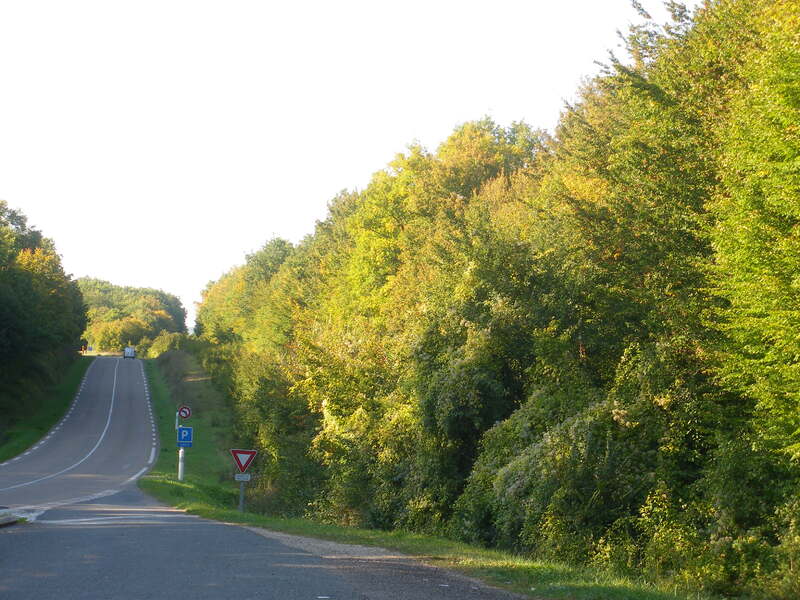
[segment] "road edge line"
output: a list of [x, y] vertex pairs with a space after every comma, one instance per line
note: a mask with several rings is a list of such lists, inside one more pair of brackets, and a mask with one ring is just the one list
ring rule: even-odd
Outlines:
[[108, 416], [103, 432], [95, 445], [90, 452], [79, 461], [71, 466], [56, 473], [52, 474], [30, 481], [0, 489], [0, 491], [6, 491], [30, 485], [53, 478], [70, 471], [79, 466], [94, 454], [94, 453], [103, 441], [110, 426], [114, 407], [116, 393], [117, 373], [120, 359], [117, 359], [117, 363], [115, 366], [112, 393]]

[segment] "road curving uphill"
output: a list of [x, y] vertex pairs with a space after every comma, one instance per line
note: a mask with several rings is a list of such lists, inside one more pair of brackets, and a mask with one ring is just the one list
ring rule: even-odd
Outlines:
[[0, 505], [5, 513], [22, 516], [32, 520], [44, 511], [52, 508], [100, 498], [116, 493], [142, 475], [152, 463], [156, 453], [157, 441], [147, 385], [141, 360], [127, 361], [117, 358], [96, 358], [85, 374], [79, 390], [65, 415], [42, 440], [19, 456], [0, 464]]

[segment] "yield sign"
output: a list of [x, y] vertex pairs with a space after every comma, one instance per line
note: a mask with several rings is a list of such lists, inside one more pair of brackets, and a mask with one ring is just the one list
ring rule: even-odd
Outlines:
[[241, 473], [244, 473], [253, 460], [258, 451], [254, 450], [232, 449], [230, 451]]

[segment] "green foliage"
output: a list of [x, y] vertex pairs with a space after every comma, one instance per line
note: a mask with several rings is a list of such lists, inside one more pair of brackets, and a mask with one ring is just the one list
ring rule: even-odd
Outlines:
[[176, 350], [181, 350], [190, 344], [186, 334], [174, 332], [172, 333], [162, 330], [156, 338], [152, 340], [143, 337], [137, 345], [137, 350], [140, 356], [145, 356], [149, 358], [158, 358], [165, 353]]
[[88, 323], [83, 336], [89, 345], [100, 351], [118, 351], [129, 345], [137, 345], [143, 340], [149, 340], [158, 336], [161, 332], [172, 333], [186, 333], [186, 313], [180, 301], [176, 296], [155, 289], [117, 286], [105, 281], [88, 278], [80, 278], [78, 283], [88, 308]]
[[632, 65], [612, 59], [603, 72], [581, 89], [579, 101], [564, 113], [553, 137], [518, 123], [503, 129], [488, 119], [461, 125], [434, 153], [412, 145], [358, 193], [343, 193], [331, 202], [328, 218], [297, 246], [276, 239], [207, 288], [197, 316], [203, 362], [234, 401], [237, 435], [263, 450], [263, 510], [355, 525], [423, 531], [636, 575], [692, 590], [789, 598], [796, 589], [798, 465], [798, 257], [800, 6], [796, 0], [726, 0], [707, 3], [692, 15], [677, 2], [668, 3], [674, 21], [663, 28], [648, 21], [633, 27], [627, 39]]
[[64, 272], [53, 242], [43, 237], [39, 231], [29, 227], [23, 214], [8, 207], [6, 201], [0, 201], [0, 441], [5, 437], [7, 428], [20, 419], [33, 414], [48, 391], [49, 386], [59, 380], [65, 369], [77, 356], [81, 333], [86, 323], [86, 311], [80, 291], [74, 280]]
[[760, 25], [765, 50], [747, 55], [743, 69], [749, 83], [748, 94], [733, 103], [731, 121], [723, 136], [722, 178], [725, 184], [717, 198], [717, 209], [720, 216], [714, 235], [717, 254], [716, 276], [720, 293], [727, 304], [718, 317], [729, 340], [722, 352], [723, 374], [730, 386], [745, 392], [756, 401], [759, 425], [774, 444], [800, 458], [800, 405], [797, 400], [800, 389], [800, 371], [798, 365], [800, 330], [798, 275], [800, 268], [800, 246], [797, 233], [800, 226], [800, 130], [800, 25], [797, 2], [780, 2], [766, 10]]

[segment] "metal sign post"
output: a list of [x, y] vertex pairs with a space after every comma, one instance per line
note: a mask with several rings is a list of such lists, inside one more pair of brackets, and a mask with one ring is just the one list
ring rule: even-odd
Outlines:
[[[244, 512], [244, 493], [245, 481], [249, 480], [249, 474], [236, 474], [235, 479], [239, 481], [239, 488], [240, 486], [239, 493], [240, 491], [239, 498], [239, 503], [238, 508], [239, 512]], [[239, 478], [242, 475], [247, 475], [248, 479]]]

